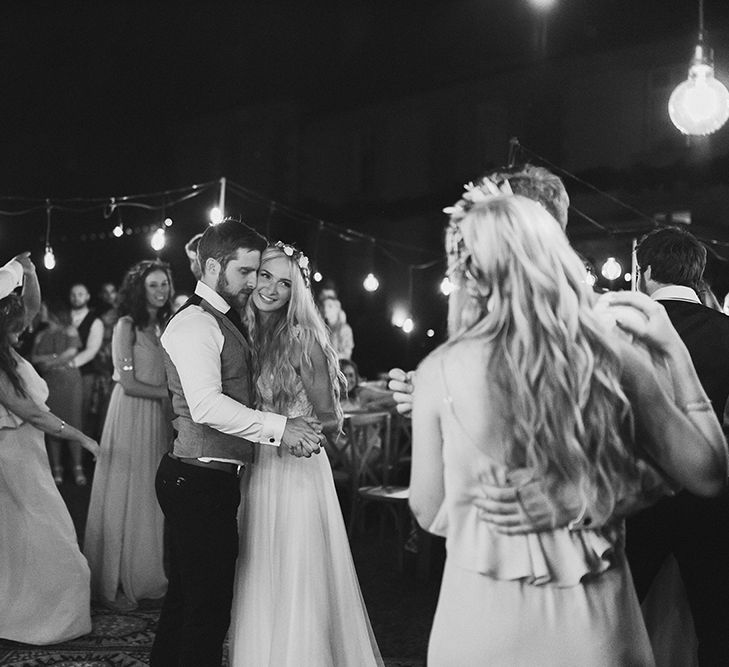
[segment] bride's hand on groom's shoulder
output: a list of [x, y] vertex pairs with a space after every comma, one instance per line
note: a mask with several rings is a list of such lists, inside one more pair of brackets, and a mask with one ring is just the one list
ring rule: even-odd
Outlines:
[[281, 440], [281, 446], [286, 447], [291, 454], [298, 457], [304, 456], [308, 458], [313, 454], [318, 454], [325, 437], [322, 432], [322, 427], [320, 422], [316, 418], [310, 417], [297, 417], [293, 418], [288, 418], [286, 424]]

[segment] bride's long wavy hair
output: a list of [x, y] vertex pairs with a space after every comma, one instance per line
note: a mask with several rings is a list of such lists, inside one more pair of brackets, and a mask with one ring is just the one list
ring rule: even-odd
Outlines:
[[338, 421], [342, 422], [342, 413], [339, 398], [347, 383], [339, 368], [337, 355], [329, 341], [326, 327], [300, 269], [297, 263], [300, 252], [288, 257], [280, 247], [270, 246], [263, 251], [261, 258], [261, 269], [269, 259], [281, 257], [286, 259], [290, 264], [291, 287], [290, 299], [287, 305], [271, 313], [269, 318], [264, 322], [250, 297], [245, 312], [248, 327], [252, 337], [254, 368], [256, 373], [272, 380], [274, 408], [282, 414], [295, 401], [296, 371], [291, 362], [297, 342], [301, 350], [301, 364], [312, 364], [311, 351], [317, 344], [324, 353]]
[[507, 465], [517, 467], [527, 466], [548, 481], [550, 498], [556, 498], [562, 484], [569, 481], [579, 488], [584, 501], [609, 517], [617, 500], [637, 477], [636, 463], [625, 437], [632, 438], [632, 411], [620, 383], [620, 361], [612, 344], [593, 315], [584, 267], [556, 221], [539, 204], [518, 195], [493, 196], [474, 204], [457, 223], [451, 226], [451, 274], [459, 287], [451, 294], [449, 304], [449, 338], [446, 348], [463, 339], [482, 339], [489, 348], [487, 376], [508, 398], [510, 427], [507, 444]]

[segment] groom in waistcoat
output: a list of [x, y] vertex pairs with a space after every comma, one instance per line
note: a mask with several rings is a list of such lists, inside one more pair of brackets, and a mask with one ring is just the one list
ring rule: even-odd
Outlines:
[[267, 243], [261, 235], [238, 221], [230, 219], [207, 229], [200, 240], [198, 251], [202, 275], [190, 300], [171, 318], [161, 338], [177, 433], [172, 452], [163, 457], [156, 476], [156, 493], [169, 528], [169, 586], [159, 621], [150, 663], [154, 667], [221, 667], [222, 647], [229, 626], [238, 546], [237, 511], [240, 500], [240, 474], [252, 460], [254, 445], [285, 446], [297, 457], [319, 452], [323, 436], [317, 420], [303, 417], [291, 418], [250, 408], [254, 398], [250, 343], [239, 315], [255, 287], [261, 254]]

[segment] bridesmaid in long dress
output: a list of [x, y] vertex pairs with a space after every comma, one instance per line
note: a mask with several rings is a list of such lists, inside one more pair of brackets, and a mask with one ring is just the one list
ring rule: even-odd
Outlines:
[[[333, 481], [330, 463], [324, 451], [310, 458], [298, 458], [276, 448], [259, 447], [246, 490], [244, 477], [242, 490], [246, 498], [239, 513], [240, 541], [230, 634], [232, 667], [298, 667], [305, 664], [326, 667], [368, 667], [382, 664], [362, 598]], [[328, 341], [326, 328], [316, 308], [308, 283], [308, 259], [292, 246], [279, 243], [263, 251], [257, 286], [249, 302], [248, 320], [259, 374], [257, 385], [262, 408], [290, 416], [317, 415], [328, 437], [334, 437], [340, 430], [342, 415], [338, 400], [340, 379], [336, 354]]]
[[[613, 333], [595, 316], [583, 266], [555, 220], [535, 202], [515, 195], [494, 196], [472, 189], [453, 212], [447, 237], [450, 277], [458, 286], [449, 301], [449, 340], [420, 365], [413, 404], [413, 455], [410, 504], [422, 528], [446, 536], [447, 558], [427, 656], [430, 667], [483, 664], [508, 667], [532, 665], [651, 666], [654, 660], [625, 558], [619, 520], [597, 530], [581, 525], [586, 507], [596, 508], [596, 518], [612, 516], [617, 498], [624, 498], [641, 481], [637, 457], [646, 458], [672, 479], [700, 495], [718, 495], [726, 483], [727, 444], [685, 348], [661, 306], [640, 293], [609, 294], [607, 313], [669, 366], [674, 397], [667, 395], [645, 348]], [[503, 485], [507, 472], [526, 467], [548, 483], [547, 491], [556, 506], [565, 486], [579, 490], [583, 509], [570, 526], [521, 535], [503, 535], [481, 519], [473, 502], [485, 484]], [[628, 437], [630, 423], [635, 426], [635, 441]]]
[[[88, 566], [79, 548], [72, 520], [52, 477], [44, 441], [44, 433], [62, 436], [77, 443], [95, 455], [98, 451], [97, 443], [50, 412], [45, 404], [48, 394], [46, 385], [30, 364], [13, 350], [20, 333], [34, 314], [30, 311], [26, 321], [24, 303], [14, 294], [0, 300], [0, 638], [32, 644], [52, 644], [77, 637], [91, 632]], [[28, 259], [25, 277], [25, 290], [37, 290], [37, 277]]]
[[110, 400], [101, 440], [101, 449], [94, 476], [84, 542], [84, 551], [91, 569], [92, 596], [112, 608], [127, 609], [135, 608], [140, 599], [159, 599], [165, 595], [167, 582], [163, 567], [163, 517], [155, 496], [154, 481], [158, 461], [168, 450], [172, 435], [167, 411], [168, 393], [159, 339], [162, 327], [170, 313], [172, 285], [168, 267], [156, 261], [142, 261], [127, 272], [120, 290], [119, 319], [114, 330], [112, 342], [115, 386]]

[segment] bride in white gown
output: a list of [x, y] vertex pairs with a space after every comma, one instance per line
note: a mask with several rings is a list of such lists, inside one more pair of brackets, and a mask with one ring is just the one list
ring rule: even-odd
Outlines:
[[[362, 599], [326, 452], [309, 458], [296, 458], [287, 451], [269, 447], [259, 447], [248, 479], [244, 478], [242, 492], [245, 498], [239, 513], [240, 544], [230, 630], [230, 664], [235, 667], [299, 667], [305, 664], [320, 667], [363, 667], [383, 665]], [[248, 319], [259, 376], [257, 386], [262, 408], [289, 416], [314, 415], [320, 419], [328, 437], [339, 433], [342, 416], [338, 400], [338, 363], [308, 286], [308, 259], [292, 246], [278, 243], [263, 252], [257, 287], [249, 301]]]

